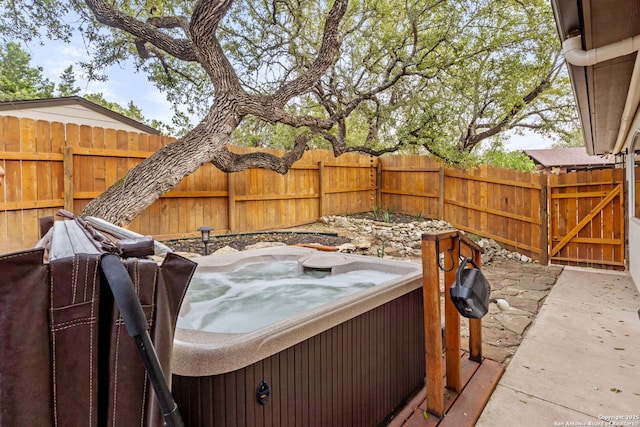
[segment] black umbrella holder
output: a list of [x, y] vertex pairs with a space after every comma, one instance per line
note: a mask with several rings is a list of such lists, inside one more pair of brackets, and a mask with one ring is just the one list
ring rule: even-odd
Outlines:
[[62, 211], [68, 219], [59, 221], [41, 221], [43, 238], [36, 249], [0, 255], [0, 426], [99, 426], [103, 425], [138, 426], [182, 425], [169, 391], [170, 367], [174, 331], [181, 303], [196, 266], [194, 262], [168, 252], [160, 265], [148, 256], [154, 252], [154, 243], [150, 236], [124, 240], [101, 232], [85, 221]]

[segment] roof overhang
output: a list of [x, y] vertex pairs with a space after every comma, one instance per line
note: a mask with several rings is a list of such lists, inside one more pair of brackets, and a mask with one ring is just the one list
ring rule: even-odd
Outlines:
[[640, 128], [640, 54], [640, 0], [551, 0], [560, 39], [563, 43], [563, 49], [582, 125], [586, 149], [590, 155], [617, 154], [630, 145], [635, 134]]
[[0, 112], [9, 112], [23, 109], [43, 107], [51, 107], [73, 105], [79, 105], [120, 122], [125, 123], [132, 127], [137, 129], [141, 132], [159, 136], [160, 132], [156, 129], [121, 114], [115, 112], [102, 106], [78, 96], [70, 96], [68, 97], [63, 97], [39, 99], [27, 100], [19, 100], [0, 102]]

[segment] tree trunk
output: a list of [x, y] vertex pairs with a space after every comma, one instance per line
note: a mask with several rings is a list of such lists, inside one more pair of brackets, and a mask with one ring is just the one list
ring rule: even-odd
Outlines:
[[88, 204], [82, 212], [80, 216], [95, 216], [120, 226], [128, 224], [163, 194], [172, 189], [184, 178], [194, 172], [203, 164], [211, 161], [218, 151], [224, 148], [231, 134], [241, 121], [241, 117], [232, 107], [216, 102], [205, 119], [184, 137], [162, 148], [130, 170], [125, 176]]

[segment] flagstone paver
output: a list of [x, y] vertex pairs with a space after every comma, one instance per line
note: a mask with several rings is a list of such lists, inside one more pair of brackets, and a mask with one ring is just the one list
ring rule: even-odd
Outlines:
[[[562, 267], [553, 265], [545, 266], [534, 263], [527, 263], [511, 260], [504, 260], [491, 265], [484, 266], [483, 271], [492, 288], [492, 298], [504, 298], [509, 302], [511, 309], [507, 311], [501, 311], [492, 303], [489, 311], [483, 319], [483, 356], [502, 363], [508, 364], [515, 353], [527, 330], [554, 284], [562, 271]], [[462, 349], [468, 350], [468, 321], [462, 319]]]

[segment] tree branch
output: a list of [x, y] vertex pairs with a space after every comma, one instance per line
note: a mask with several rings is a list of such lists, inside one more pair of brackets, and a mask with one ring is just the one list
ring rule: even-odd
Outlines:
[[403, 144], [398, 142], [396, 145], [378, 150], [365, 146], [347, 146], [344, 137], [343, 132], [339, 132], [339, 136], [337, 137], [327, 132], [323, 132], [322, 135], [326, 140], [330, 142], [333, 148], [334, 155], [337, 157], [348, 152], [358, 152], [368, 154], [374, 156], [379, 156], [383, 154], [394, 152], [401, 148]]
[[546, 90], [550, 87], [551, 83], [549, 80], [545, 79], [526, 95], [522, 98], [522, 102], [515, 105], [507, 112], [500, 122], [499, 122], [493, 127], [483, 132], [473, 135], [469, 135], [461, 141], [461, 148], [465, 151], [469, 152], [483, 140], [494, 136], [507, 128], [511, 124], [513, 120], [524, 107], [532, 102]]
[[316, 134], [309, 132], [295, 138], [294, 147], [281, 157], [265, 152], [257, 152], [241, 154], [237, 154], [229, 151], [227, 146], [216, 152], [214, 158], [210, 161], [216, 167], [226, 173], [237, 172], [253, 168], [257, 168], [273, 170], [283, 175], [287, 173], [293, 164], [302, 157], [307, 146], [308, 141]]
[[221, 20], [228, 11], [234, 0], [199, 0], [194, 9], [190, 24], [190, 32], [199, 63], [203, 66], [210, 77], [217, 92], [228, 94], [232, 93], [237, 97], [244, 93], [236, 72], [224, 52], [215, 34]]
[[238, 105], [238, 111], [243, 115], [252, 115], [272, 123], [280, 123], [294, 127], [308, 127], [315, 130], [327, 130], [334, 126], [335, 121], [330, 119], [326, 119], [310, 116], [303, 116], [290, 114], [282, 107], [273, 105], [270, 98], [257, 96], [247, 95], [242, 105]]
[[151, 17], [147, 19], [147, 23], [157, 28], [166, 28], [168, 29], [181, 28], [184, 32], [187, 37], [189, 34], [189, 22], [187, 18], [183, 16], [178, 16], [174, 17], [172, 16], [170, 17]]
[[84, 0], [92, 11], [96, 19], [101, 23], [110, 27], [120, 29], [131, 34], [138, 39], [148, 42], [163, 50], [179, 59], [192, 62], [197, 60], [191, 41], [187, 39], [175, 39], [163, 32], [153, 25], [136, 19], [112, 7], [102, 0]]
[[309, 68], [300, 76], [290, 82], [283, 85], [272, 97], [276, 105], [284, 105], [290, 99], [304, 93], [312, 87], [335, 61], [335, 59], [341, 45], [341, 36], [338, 27], [347, 9], [348, 0], [335, 0], [333, 5], [327, 16], [324, 30], [322, 43], [320, 49], [316, 58]]
[[203, 39], [209, 38], [215, 35], [219, 24], [222, 19], [226, 14], [233, 3], [233, 0], [199, 0], [196, 4], [193, 11], [190, 23], [190, 33], [195, 44], [203, 43]]

